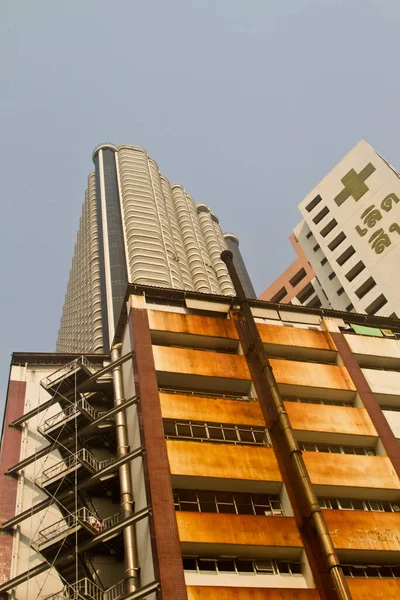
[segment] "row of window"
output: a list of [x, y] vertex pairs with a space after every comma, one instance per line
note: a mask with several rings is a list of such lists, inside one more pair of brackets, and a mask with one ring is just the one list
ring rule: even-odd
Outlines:
[[279, 497], [278, 495], [258, 494], [254, 494], [234, 492], [227, 492], [199, 490], [176, 489], [174, 492], [174, 500], [175, 510], [180, 511], [234, 514], [262, 515], [267, 516], [283, 516], [284, 514]]
[[[292, 396], [288, 396], [283, 399], [286, 401], [304, 403], [317, 404], [337, 406], [354, 407], [352, 403], [347, 401], [333, 400], [329, 399], [309, 398], [303, 398]], [[399, 409], [400, 411], [400, 406]]]
[[319, 498], [318, 500], [321, 508], [324, 509], [349, 510], [357, 510], [379, 512], [400, 512], [400, 506], [387, 501], [365, 500], [345, 498]]
[[215, 573], [225, 574], [230, 573], [243, 574], [264, 575], [302, 576], [301, 562], [296, 561], [260, 560], [243, 559], [239, 558], [211, 558], [189, 557], [183, 556], [183, 562], [184, 570], [188, 572], [195, 572], [204, 574]]
[[164, 420], [164, 434], [167, 439], [183, 438], [203, 441], [248, 444], [265, 445], [270, 446], [271, 444], [268, 433], [265, 428], [245, 425], [235, 425], [216, 423], [208, 423], [197, 421], [188, 421]]
[[358, 447], [339, 445], [319, 443], [299, 442], [299, 446], [301, 450], [305, 451], [334, 453], [339, 454], [346, 454], [361, 455], [374, 456], [376, 451], [372, 448], [364, 447]]
[[[204, 574], [228, 574], [263, 575], [302, 576], [302, 564], [298, 561], [289, 561], [269, 559], [270, 560], [256, 560], [236, 558], [207, 558], [184, 556], [183, 561], [184, 570], [188, 572]], [[342, 565], [343, 572], [346, 577], [353, 578], [365, 578], [396, 579], [400, 578], [400, 565], [352, 565]]]

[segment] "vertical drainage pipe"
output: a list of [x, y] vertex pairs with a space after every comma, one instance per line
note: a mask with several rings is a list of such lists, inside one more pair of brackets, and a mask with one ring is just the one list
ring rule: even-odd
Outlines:
[[[133, 593], [140, 588], [140, 571], [138, 557], [135, 525], [127, 526], [123, 531], [125, 562], [126, 593]], [[122, 518], [124, 519], [134, 514], [134, 502], [132, 488], [132, 482], [129, 462], [119, 468], [121, 503]], [[117, 454], [118, 458], [128, 454], [129, 450], [127, 428], [125, 410], [121, 410], [115, 416], [117, 447]], [[121, 365], [117, 365], [112, 371], [114, 398], [114, 406], [120, 406], [124, 401], [124, 395]], [[111, 351], [111, 359], [113, 363], [121, 357], [121, 344], [116, 344]]]
[[[266, 356], [264, 347], [239, 275], [233, 263], [233, 255], [230, 250], [226, 250], [221, 253], [221, 258], [225, 263], [233, 283], [242, 314], [251, 338], [253, 348], [262, 367], [263, 377], [268, 386], [277, 416], [277, 421], [280, 425], [288, 453], [288, 458], [292, 463], [298, 484], [303, 493], [307, 508], [308, 516], [312, 523], [317, 535], [327, 571], [331, 579], [323, 582], [327, 597], [333, 597], [337, 600], [351, 600], [351, 594], [346, 581], [328, 529], [312, 485], [303, 457], [293, 433], [292, 427], [275, 380], [271, 366]], [[259, 398], [260, 402], [266, 402], [265, 398]]]

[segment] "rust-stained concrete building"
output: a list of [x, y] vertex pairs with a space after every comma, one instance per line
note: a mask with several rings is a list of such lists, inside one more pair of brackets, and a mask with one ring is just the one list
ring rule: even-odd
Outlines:
[[[149, 599], [178, 600], [312, 600], [330, 597], [299, 514], [300, 496], [287, 473], [291, 457], [282, 455], [273, 424], [265, 422], [250, 353], [245, 351], [242, 314], [236, 298], [136, 285], [129, 285], [110, 354], [85, 355], [13, 353], [1, 458], [1, 593], [17, 598]], [[353, 600], [394, 600], [400, 597], [400, 324], [397, 319], [359, 315], [251, 300], [251, 310], [289, 419], [335, 550]]]

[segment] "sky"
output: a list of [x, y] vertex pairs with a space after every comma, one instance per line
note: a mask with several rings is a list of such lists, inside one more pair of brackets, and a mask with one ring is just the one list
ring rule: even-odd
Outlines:
[[0, 411], [5, 399], [11, 352], [16, 351], [54, 351], [66, 287], [88, 174], [93, 170], [92, 149], [103, 142], [144, 146], [171, 182], [181, 182], [197, 202], [206, 202], [219, 217], [223, 230], [234, 232], [240, 239], [240, 247], [257, 292], [261, 293], [295, 257], [287, 237], [301, 218], [296, 205], [362, 137], [396, 167], [400, 168], [399, 121], [400, 78], [398, 74], [400, 7], [398, 0], [141, 0], [67, 0], [2, 0], [0, 7], [0, 174], [1, 178], [0, 271], [2, 290], [0, 297]]

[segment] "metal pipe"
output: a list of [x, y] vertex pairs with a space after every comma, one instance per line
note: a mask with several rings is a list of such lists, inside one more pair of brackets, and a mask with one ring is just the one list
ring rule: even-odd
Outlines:
[[[135, 524], [130, 525], [123, 530], [125, 558], [127, 592], [134, 592], [140, 588], [140, 570], [138, 556]], [[134, 515], [134, 502], [132, 488], [132, 481], [129, 463], [125, 463], [119, 469], [122, 517], [125, 519]], [[111, 351], [111, 357], [112, 363], [117, 362], [117, 365], [112, 369], [112, 373], [114, 396], [114, 405], [117, 407], [124, 403], [124, 395], [122, 374], [120, 361], [122, 344], [116, 344]], [[115, 415], [117, 447], [117, 452], [118, 458], [125, 456], [129, 453], [129, 448], [125, 410], [122, 410]]]
[[[300, 449], [294, 436], [288, 414], [280, 395], [272, 369], [265, 352], [264, 346], [259, 334], [253, 315], [238, 274], [233, 263], [233, 256], [231, 250], [226, 250], [221, 253], [221, 258], [226, 264], [236, 292], [241, 311], [244, 317], [244, 321], [251, 339], [251, 346], [248, 353], [254, 352], [260, 365], [266, 383], [269, 389], [274, 406], [272, 412], [277, 415], [277, 419], [272, 425], [272, 430], [278, 423], [281, 429], [290, 459], [298, 484], [302, 491], [305, 501], [308, 517], [313, 524], [318, 537], [324, 560], [326, 569], [329, 574], [329, 580], [324, 579], [323, 584], [328, 598], [335, 598], [339, 600], [351, 600], [351, 595], [346, 581], [321, 509], [316, 496]], [[266, 405], [268, 401], [266, 397], [258, 399]]]

